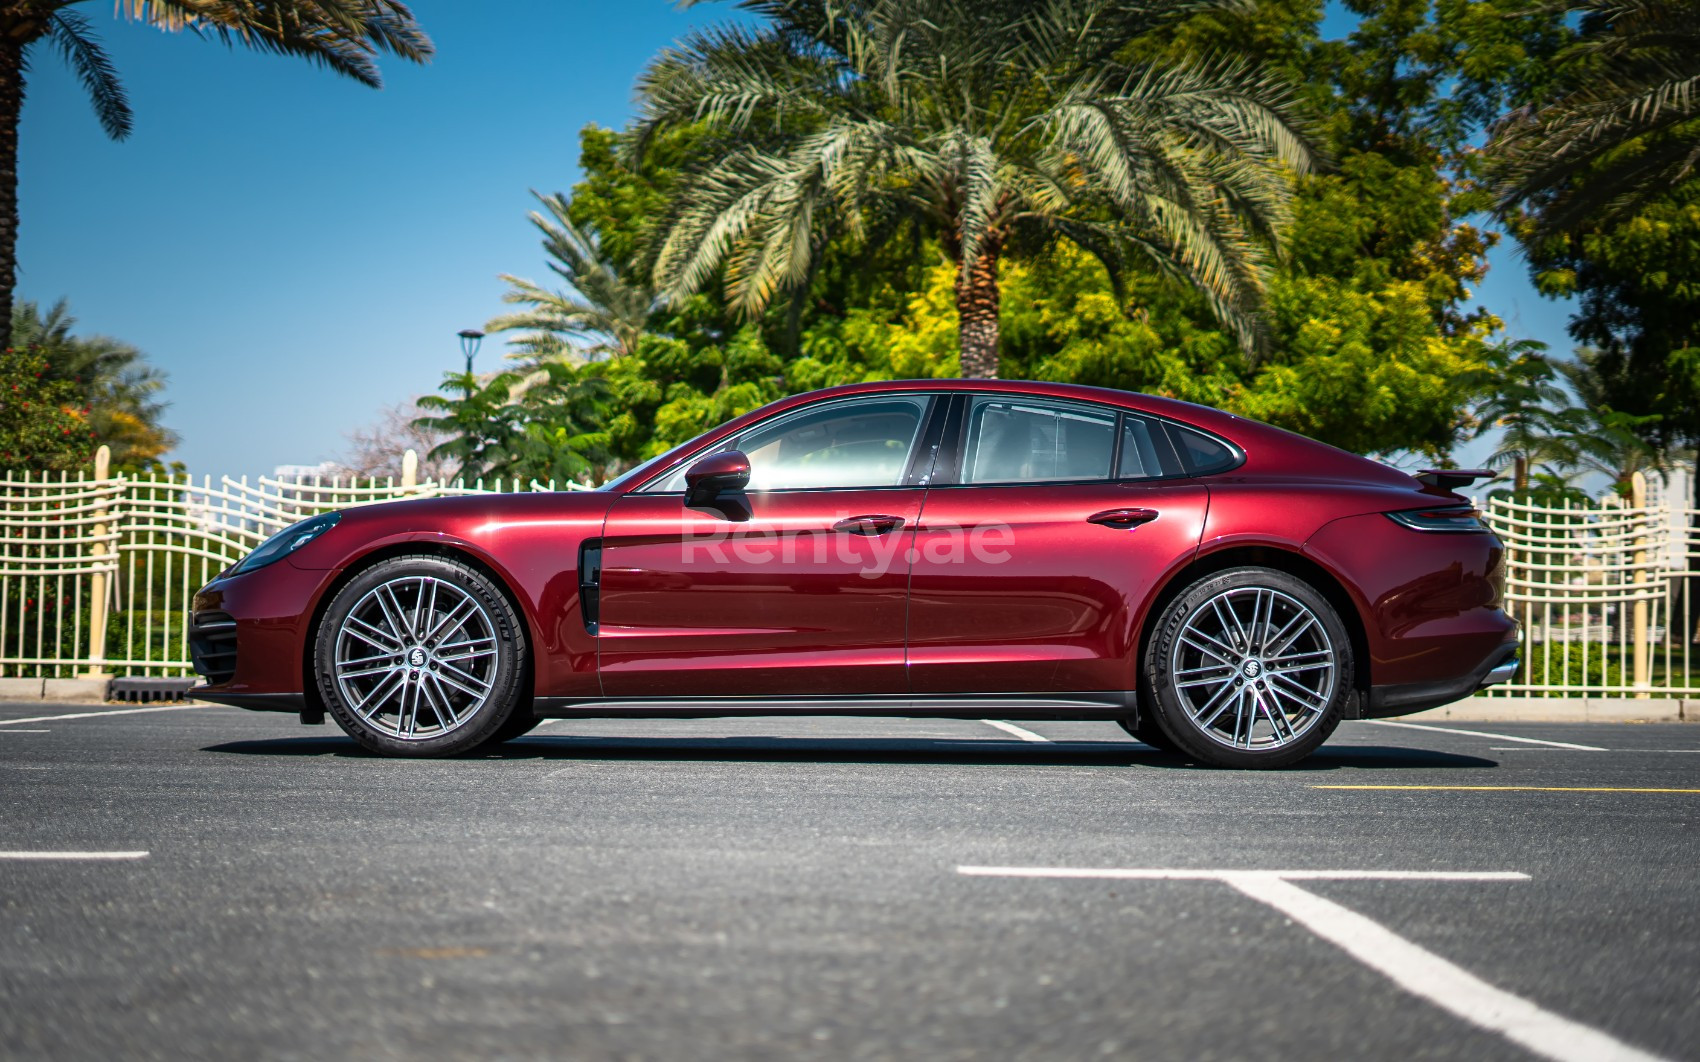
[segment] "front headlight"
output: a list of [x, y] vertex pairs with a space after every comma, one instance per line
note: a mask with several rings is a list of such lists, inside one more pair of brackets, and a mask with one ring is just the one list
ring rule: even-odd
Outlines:
[[280, 560], [335, 526], [340, 520], [341, 512], [328, 512], [297, 522], [267, 539], [230, 569], [227, 574], [234, 575], [246, 573]]

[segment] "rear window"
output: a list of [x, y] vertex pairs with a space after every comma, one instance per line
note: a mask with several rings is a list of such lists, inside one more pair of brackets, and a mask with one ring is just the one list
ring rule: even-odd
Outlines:
[[1117, 478], [1125, 480], [1158, 478], [1180, 474], [1174, 455], [1160, 423], [1134, 414], [1123, 414], [1123, 432]]
[[963, 482], [971, 484], [1051, 482], [1101, 480], [1110, 478], [1117, 421], [1114, 411], [1038, 399], [1014, 399], [974, 397], [970, 405]]
[[1228, 445], [1213, 437], [1193, 429], [1171, 424], [1170, 430], [1189, 472], [1194, 475], [1204, 475], [1226, 471], [1239, 464], [1240, 455]]

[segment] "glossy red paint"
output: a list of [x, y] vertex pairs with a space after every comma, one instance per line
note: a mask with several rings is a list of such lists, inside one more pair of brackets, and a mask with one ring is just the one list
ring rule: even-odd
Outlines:
[[[676, 494], [629, 494], [613, 503], [604, 532], [600, 642], [603, 691], [609, 697], [683, 697], [695, 694], [767, 696], [826, 694], [895, 694], [909, 692], [903, 667], [909, 545], [925, 491], [919, 487], [875, 490], [756, 492], [720, 508], [687, 508]], [[869, 534], [834, 528], [848, 519], [874, 515], [892, 516], [897, 523], [886, 532]]]
[[1376, 685], [1405, 685], [1466, 674], [1472, 666], [1515, 637], [1514, 629], [1498, 606], [1503, 589], [1503, 547], [1490, 535], [1430, 535], [1403, 528], [1378, 512], [1335, 519], [1308, 540], [1304, 552], [1332, 572], [1353, 573], [1352, 591], [1365, 615], [1371, 670]]
[[[338, 525], [281, 562], [208, 584], [195, 608], [227, 612], [237, 620], [239, 659], [231, 681], [202, 689], [207, 697], [302, 696], [316, 617], [343, 581], [373, 559], [417, 550], [456, 555], [489, 571], [506, 588], [528, 621], [535, 694], [568, 705], [610, 699], [1055, 694], [1133, 690], [1139, 646], [1155, 602], [1201, 573], [1252, 556], [1285, 558], [1347, 603], [1368, 649], [1367, 682], [1378, 688], [1467, 681], [1515, 638], [1515, 625], [1498, 606], [1501, 550], [1491, 535], [1421, 533], [1395, 524], [1384, 512], [1463, 503], [1463, 499], [1375, 463], [1240, 417], [1157, 397], [1068, 385], [994, 381], [903, 381], [858, 385], [786, 398], [688, 442], [604, 491], [419, 500], [348, 509]], [[1201, 428], [1243, 451], [1243, 462], [1223, 473], [1154, 480], [964, 486], [920, 476], [897, 487], [734, 492], [715, 506], [688, 507], [683, 495], [642, 489], [774, 416], [822, 400], [901, 393], [1006, 395], [1068, 399]], [[585, 549], [601, 549], [600, 630], [586, 624], [579, 567]], [[1120, 510], [1150, 511], [1104, 521], [1092, 518]]]
[[[1197, 549], [1208, 501], [1207, 489], [1197, 481], [1179, 480], [1153, 485], [1130, 483], [940, 487], [928, 491], [917, 540], [910, 599], [909, 671], [916, 693], [1134, 690], [1139, 627], [1154, 588], [1189, 561]], [[1124, 527], [1089, 522], [1099, 512], [1144, 507], [1157, 513], [1154, 519]]]

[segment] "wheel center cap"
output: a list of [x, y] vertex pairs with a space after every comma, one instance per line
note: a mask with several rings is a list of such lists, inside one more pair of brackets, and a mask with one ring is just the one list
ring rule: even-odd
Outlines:
[[1262, 672], [1262, 666], [1259, 660], [1253, 659], [1249, 659], [1244, 662], [1242, 669], [1244, 675], [1249, 678], [1255, 678]]
[[407, 658], [409, 665], [413, 668], [420, 668], [425, 665], [427, 658], [425, 651], [419, 647], [414, 647], [409, 653]]

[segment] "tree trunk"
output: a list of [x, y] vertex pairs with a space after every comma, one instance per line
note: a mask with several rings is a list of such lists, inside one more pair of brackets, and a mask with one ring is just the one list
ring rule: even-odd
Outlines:
[[0, 347], [10, 346], [17, 261], [16, 256], [19, 225], [18, 196], [18, 131], [25, 90], [24, 44], [15, 38], [0, 36]]
[[990, 232], [983, 239], [976, 258], [959, 262], [955, 292], [959, 321], [959, 346], [962, 377], [972, 379], [997, 379], [999, 374], [999, 319], [1000, 297], [997, 276], [997, 269], [1003, 238], [1002, 233]]
[[1514, 495], [1520, 497], [1527, 494], [1529, 478], [1529, 463], [1526, 457], [1519, 456], [1514, 459]]

